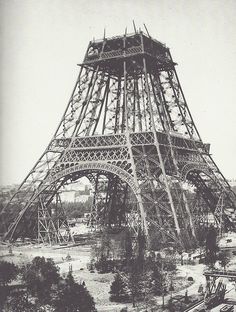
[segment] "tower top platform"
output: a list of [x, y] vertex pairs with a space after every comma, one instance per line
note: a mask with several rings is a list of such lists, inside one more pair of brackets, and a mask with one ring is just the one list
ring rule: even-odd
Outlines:
[[83, 63], [85, 65], [96, 68], [98, 64], [102, 70], [111, 74], [120, 75], [122, 76], [123, 70], [123, 63], [125, 59], [130, 68], [130, 72], [138, 72], [139, 64], [142, 68], [142, 60], [145, 56], [148, 67], [152, 68], [155, 64], [159, 70], [167, 70], [172, 68], [176, 63], [173, 62], [170, 55], [169, 50], [166, 45], [146, 35], [140, 31], [141, 32], [130, 34], [126, 34], [122, 36], [117, 36], [109, 38], [102, 38], [104, 39], [90, 41], [88, 47]]

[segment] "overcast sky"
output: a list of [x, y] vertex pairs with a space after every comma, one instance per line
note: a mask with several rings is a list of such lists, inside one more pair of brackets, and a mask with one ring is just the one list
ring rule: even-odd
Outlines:
[[21, 183], [49, 142], [60, 120], [73, 88], [78, 72], [76, 64], [82, 62], [89, 40], [102, 38], [105, 26], [107, 36], [120, 35], [124, 33], [126, 25], [129, 32], [133, 32], [132, 23], [133, 18], [137, 27], [142, 27], [143, 21], [147, 25], [151, 36], [165, 43], [170, 47], [173, 59], [178, 63], [177, 70], [188, 104], [198, 129], [204, 141], [211, 143], [211, 150], [214, 158], [226, 178], [236, 178], [236, 104], [235, 100], [236, 86], [236, 1], [197, 0], [152, 0], [93, 0], [0, 0], [0, 74], [1, 132], [0, 184]]

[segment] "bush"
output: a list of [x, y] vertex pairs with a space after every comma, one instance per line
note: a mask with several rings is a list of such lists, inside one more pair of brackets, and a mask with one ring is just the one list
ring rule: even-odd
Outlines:
[[191, 276], [186, 279], [189, 281], [194, 281], [193, 276], [192, 278]]
[[28, 299], [26, 295], [23, 295], [18, 293], [16, 294], [15, 294], [8, 299], [8, 301], [5, 306], [3, 311], [14, 312], [32, 312], [36, 311], [36, 306], [28, 301]]
[[113, 272], [115, 267], [115, 263], [117, 263], [113, 260], [107, 259], [107, 257], [103, 255], [102, 255], [100, 259], [95, 263], [95, 267], [99, 273], [106, 273]]
[[125, 280], [124, 275], [123, 275], [119, 272], [117, 273], [116, 274], [114, 280], [111, 285], [110, 292], [111, 295], [110, 298], [111, 301], [122, 302], [127, 302], [129, 298], [129, 292], [128, 288], [127, 283]]
[[11, 282], [11, 281], [15, 279], [19, 271], [18, 267], [15, 264], [4, 261], [0, 261], [0, 285], [4, 286]]

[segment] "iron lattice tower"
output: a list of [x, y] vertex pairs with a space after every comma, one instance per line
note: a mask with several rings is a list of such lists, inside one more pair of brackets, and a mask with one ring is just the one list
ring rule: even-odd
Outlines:
[[[5, 240], [35, 233], [40, 240], [57, 242], [66, 238], [60, 232], [63, 227], [68, 233], [66, 240], [71, 238], [63, 209], [53, 203], [61, 187], [84, 176], [88, 177], [94, 187], [94, 198], [92, 206], [91, 224], [112, 227], [130, 226], [135, 232], [141, 226], [148, 238], [151, 234], [161, 243], [175, 243], [187, 247], [194, 241], [199, 225], [204, 224], [210, 212], [214, 216], [216, 224], [229, 228], [234, 224], [235, 196], [226, 180], [214, 162], [209, 152], [209, 145], [203, 143], [189, 110], [175, 68], [176, 64], [172, 59], [169, 48], [140, 31], [133, 34], [114, 37], [90, 42], [69, 102], [55, 134], [44, 152], [3, 211], [2, 215], [5, 221]], [[10, 218], [6, 218], [7, 210], [11, 210]], [[189, 184], [194, 188], [194, 192], [189, 192]]]

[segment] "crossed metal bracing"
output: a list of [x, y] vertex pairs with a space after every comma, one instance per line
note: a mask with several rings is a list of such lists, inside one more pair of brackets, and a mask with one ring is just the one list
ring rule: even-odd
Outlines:
[[91, 209], [91, 214], [89, 222], [93, 230], [101, 230], [105, 228], [110, 229], [120, 229], [128, 224], [128, 217], [130, 210], [128, 207], [129, 194], [128, 193], [128, 185], [122, 181], [119, 177], [109, 174], [104, 175], [99, 173], [93, 173], [93, 182], [94, 192], [93, 201]]
[[[151, 232], [158, 236], [163, 243], [174, 242], [186, 246], [195, 236], [195, 229], [197, 222], [197, 214], [193, 210], [188, 189], [184, 187], [185, 183], [193, 185], [219, 223], [224, 221], [228, 226], [234, 224], [233, 213], [235, 209], [235, 195], [209, 154], [209, 146], [203, 143], [191, 115], [182, 90], [169, 49], [161, 43], [140, 32], [138, 33], [90, 42], [83, 62], [80, 66], [80, 72], [70, 99], [56, 132], [43, 154], [6, 207], [5, 211], [17, 203], [16, 217], [6, 221], [7, 228], [5, 238], [15, 238], [26, 216], [41, 203], [42, 214], [47, 215], [48, 207], [59, 190], [64, 184], [76, 179], [82, 174], [91, 178], [95, 187], [95, 192], [92, 210], [92, 223], [111, 226], [137, 223], [133, 227], [142, 226], [147, 238]], [[129, 203], [120, 195], [132, 193], [136, 201], [132, 209], [127, 208]], [[106, 195], [99, 192], [100, 182], [106, 176]], [[224, 197], [224, 208], [219, 210], [219, 203]], [[199, 211], [199, 219], [203, 212]], [[41, 237], [46, 236], [41, 232]]]
[[37, 233], [37, 237], [39, 242], [47, 243], [51, 244], [56, 243], [66, 243], [74, 239], [71, 237], [70, 230], [68, 224], [66, 220], [65, 213], [61, 202], [60, 195], [57, 193], [54, 197], [54, 203], [47, 207], [45, 205], [45, 201], [42, 195], [39, 196], [38, 212], [37, 221], [38, 226]]

